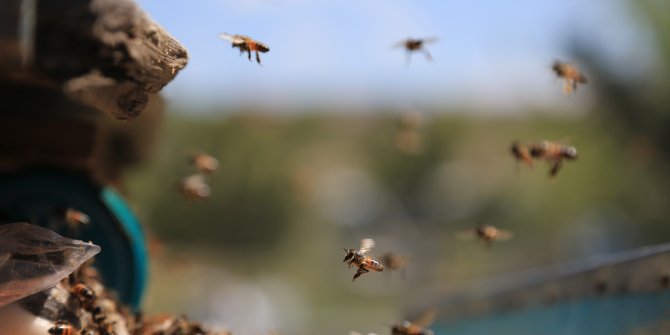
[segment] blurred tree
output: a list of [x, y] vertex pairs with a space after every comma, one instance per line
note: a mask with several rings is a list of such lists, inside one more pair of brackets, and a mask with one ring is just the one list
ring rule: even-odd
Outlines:
[[[653, 62], [644, 73], [626, 76], [617, 75], [621, 69], [608, 68], [605, 55], [590, 41], [575, 39], [572, 45], [572, 51], [579, 60], [589, 68], [588, 72], [596, 97], [595, 115], [604, 132], [610, 135], [620, 148], [621, 155], [629, 157], [628, 166], [631, 171], [635, 171], [629, 192], [621, 194], [620, 202], [630, 209], [634, 208], [648, 220], [657, 221], [656, 229], [663, 229], [666, 234], [670, 233], [670, 229], [660, 224], [667, 216], [666, 210], [670, 204], [670, 176], [667, 172], [670, 167], [670, 100], [670, 57], [670, 2], [657, 0], [643, 0], [627, 3], [641, 22], [640, 30], [650, 36]], [[646, 50], [638, 50], [636, 56], [642, 59]]]

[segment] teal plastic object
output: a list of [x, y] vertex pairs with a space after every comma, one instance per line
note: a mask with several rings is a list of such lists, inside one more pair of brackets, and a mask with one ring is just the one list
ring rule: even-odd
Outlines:
[[[99, 270], [107, 287], [116, 291], [121, 301], [135, 309], [139, 307], [146, 283], [148, 259], [144, 236], [139, 222], [122, 197], [110, 187], [97, 186], [83, 175], [69, 172], [48, 170], [50, 171], [36, 171], [0, 176], [0, 224], [23, 221], [39, 225], [53, 230], [64, 236], [92, 242], [100, 246], [102, 250], [95, 258], [95, 265]], [[89, 216], [91, 223], [74, 229], [63, 224], [54, 219], [54, 213], [58, 209], [70, 208], [83, 212]]]
[[501, 277], [483, 282], [423, 308], [437, 307], [439, 317], [431, 328], [438, 334], [463, 335], [496, 334], [506, 335], [529, 334], [565, 335], [670, 334], [670, 244], [662, 244], [613, 254], [605, 255], [550, 268], [532, 270], [522, 274]]
[[135, 308], [139, 308], [147, 280], [148, 258], [145, 242], [146, 241], [140, 224], [137, 218], [121, 196], [111, 188], [106, 187], [101, 190], [101, 197], [103, 201], [117, 219], [130, 243], [130, 247], [133, 261], [132, 266], [133, 275], [130, 281], [132, 285], [129, 286], [126, 301], [127, 303]]

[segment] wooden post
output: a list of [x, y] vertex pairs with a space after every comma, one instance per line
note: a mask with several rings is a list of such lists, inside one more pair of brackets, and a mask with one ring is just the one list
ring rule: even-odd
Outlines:
[[188, 55], [184, 47], [136, 6], [132, 0], [3, 0], [0, 4], [0, 79], [61, 89], [69, 96], [85, 104], [124, 120], [133, 119], [142, 112], [148, 102], [148, 94], [157, 93], [187, 64]]
[[[0, 5], [0, 90], [3, 102], [0, 106], [0, 173], [20, 171], [33, 167], [47, 167], [83, 171], [101, 184], [119, 184], [123, 167], [136, 163], [145, 157], [162, 114], [163, 105], [157, 93], [185, 67], [188, 57], [186, 49], [140, 9], [133, 0], [1, 0]], [[116, 120], [136, 120], [130, 124]]]

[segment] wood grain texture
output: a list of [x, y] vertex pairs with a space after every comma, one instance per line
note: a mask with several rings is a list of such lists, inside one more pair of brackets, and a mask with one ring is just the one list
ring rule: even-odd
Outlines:
[[131, 0], [8, 0], [0, 3], [0, 11], [3, 17], [13, 18], [0, 26], [0, 79], [34, 84], [63, 90], [69, 97], [125, 120], [134, 119], [146, 106], [149, 94], [158, 92], [178, 74], [187, 64], [188, 56], [186, 49], [168, 33], [150, 18]]

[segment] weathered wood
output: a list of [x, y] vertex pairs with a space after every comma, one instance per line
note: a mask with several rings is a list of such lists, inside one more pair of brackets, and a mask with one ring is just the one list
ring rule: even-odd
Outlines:
[[147, 94], [159, 92], [187, 63], [188, 55], [184, 47], [151, 19], [131, 0], [4, 0], [0, 5], [0, 18], [7, 19], [0, 24], [0, 79], [33, 83], [62, 89], [69, 97], [125, 120], [135, 118], [144, 108], [148, 100]]

